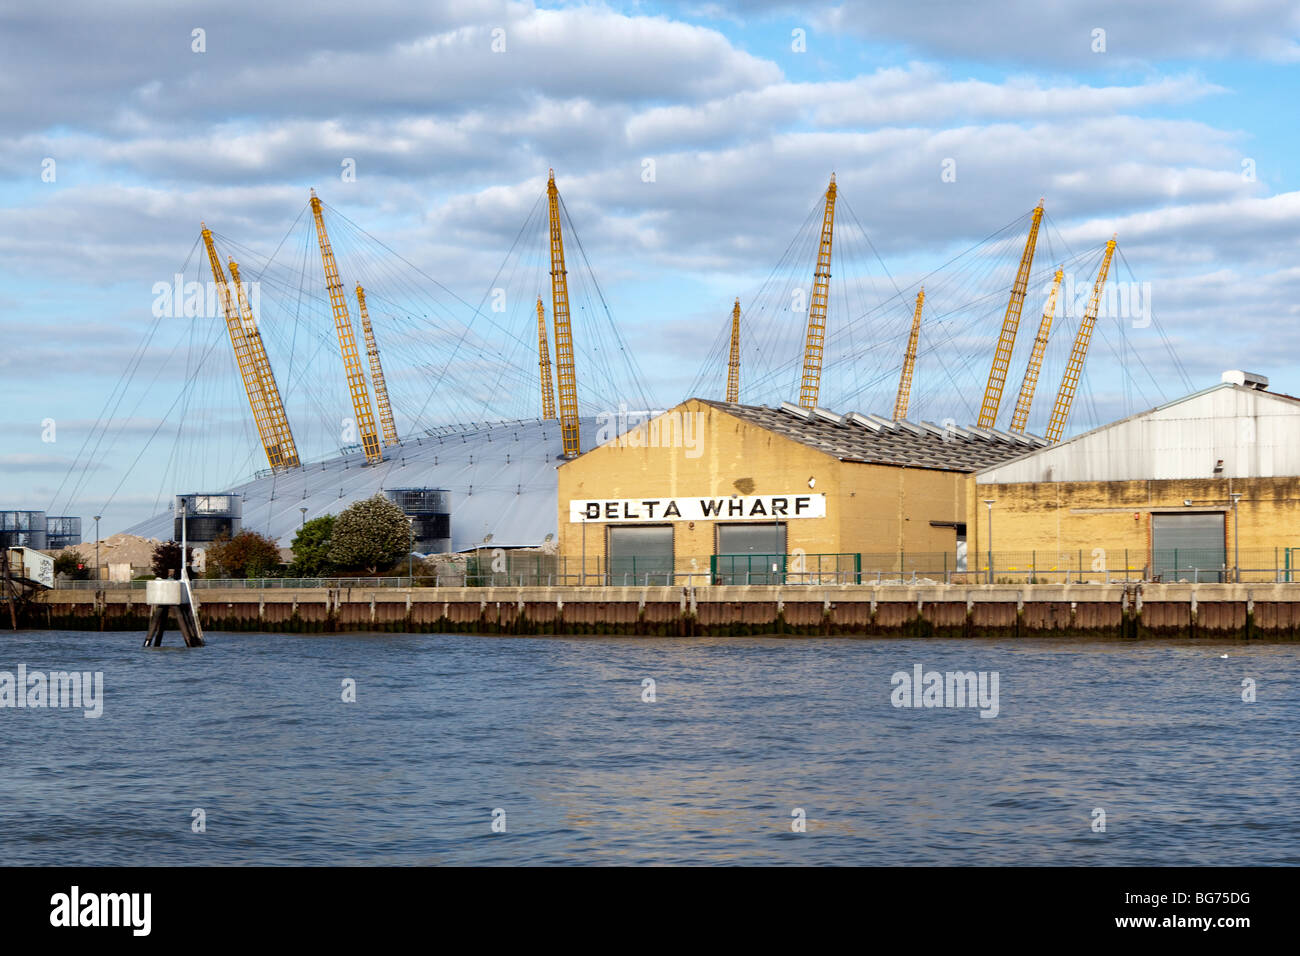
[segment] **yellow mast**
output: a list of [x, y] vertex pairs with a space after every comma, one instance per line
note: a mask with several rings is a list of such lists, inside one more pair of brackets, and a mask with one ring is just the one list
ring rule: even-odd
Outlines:
[[739, 336], [740, 332], [740, 318], [741, 312], [739, 298], [736, 298], [733, 310], [727, 383], [726, 390], [726, 403], [738, 403], [740, 356]]
[[917, 350], [925, 292], [922, 286], [917, 296], [912, 324], [899, 384], [893, 416], [894, 420], [902, 420], [906, 418], [910, 397], [910, 393]]
[[553, 305], [553, 320], [555, 328], [556, 362], [558, 376], [559, 408], [564, 458], [571, 459], [580, 455], [580, 440], [574, 350], [570, 318], [558, 192], [553, 169], [550, 169], [548, 184], [549, 224]]
[[1047, 431], [1047, 441], [1054, 444], [1062, 437], [1082, 371], [1099, 308], [1101, 293], [1105, 283], [1116, 242], [1114, 235], [1108, 242], [1103, 259], [1096, 278], [1087, 309], [1078, 329], [1064, 376], [1060, 386]]
[[1056, 299], [1063, 277], [1063, 268], [1057, 268], [1023, 380], [1010, 426], [1010, 431], [1020, 433], [1024, 431], [1030, 410], [1042, 362], [1053, 322]]
[[335, 321], [337, 335], [362, 446], [367, 462], [376, 463], [383, 460], [364, 374], [359, 361], [354, 332], [340, 278], [323, 220], [321, 203], [313, 188], [310, 202], [315, 222], [325, 275]]
[[223, 268], [216, 253], [211, 231], [202, 223], [202, 236], [224, 311], [229, 335], [237, 364], [249, 401], [261, 442], [272, 469], [284, 467], [285, 461], [265, 400], [254, 358], [249, 348], [241, 317], [233, 301]]
[[539, 372], [543, 411], [542, 420], [556, 420], [556, 413], [551, 364], [549, 354], [548, 337], [545, 322], [543, 301], [540, 294], [537, 301], [538, 340], [539, 342]]
[[375, 398], [386, 447], [399, 444], [399, 439], [397, 434], [388, 396], [377, 344], [369, 317], [363, 287], [358, 283], [355, 290], [372, 379], [375, 392]]
[[982, 428], [994, 428], [1014, 346], [1036, 245], [1036, 240], [1044, 210], [1042, 198], [1039, 203], [1034, 209], [1029, 233], [1005, 315], [1001, 332], [978, 420], [978, 426]]
[[290, 426], [259, 330], [241, 281], [238, 264], [231, 258], [229, 262], [231, 276], [235, 287], [249, 351], [261, 385], [262, 394], [276, 442], [280, 449], [283, 467], [289, 468], [298, 467], [300, 463]]
[[799, 405], [810, 409], [817, 406], [819, 394], [824, 348], [833, 233], [834, 213], [837, 189], [833, 173], [826, 193], [822, 228], [809, 313]]

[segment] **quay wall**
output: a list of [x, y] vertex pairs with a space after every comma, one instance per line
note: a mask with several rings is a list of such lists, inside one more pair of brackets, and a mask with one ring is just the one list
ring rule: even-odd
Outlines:
[[[210, 589], [196, 587], [202, 625], [206, 630], [300, 633], [362, 632], [686, 636], [758, 635], [944, 637], [1059, 637], [1300, 639], [1300, 588], [1287, 584], [1117, 584], [1037, 585], [908, 585], [645, 587], [577, 587]], [[146, 631], [149, 612], [142, 590], [55, 590], [41, 593], [23, 606], [20, 625], [27, 628]]]

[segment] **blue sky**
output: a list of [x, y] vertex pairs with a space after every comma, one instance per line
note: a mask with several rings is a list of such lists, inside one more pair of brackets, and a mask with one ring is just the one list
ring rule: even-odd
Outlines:
[[[53, 10], [0, 2], [0, 332], [0, 506], [103, 515], [106, 533], [153, 513], [172, 491], [217, 490], [264, 466], [219, 315], [154, 321], [152, 288], [184, 269], [186, 280], [207, 278], [193, 252], [201, 219], [260, 284], [259, 322], [305, 457], [326, 456], [347, 440], [348, 399], [304, 208], [311, 185], [325, 200], [345, 282], [367, 285], [399, 427], [408, 432], [449, 420], [536, 415], [535, 296], [547, 283], [536, 206], [551, 166], [610, 313], [608, 318], [570, 240], [577, 341], [584, 411], [671, 404], [695, 391], [722, 391], [715, 347], [738, 295], [746, 314], [741, 400], [769, 403], [797, 396], [799, 323], [782, 296], [811, 282], [811, 256], [778, 264], [835, 171], [845, 205], [834, 271], [824, 405], [889, 414], [916, 282], [927, 282], [927, 312], [914, 394], [914, 417], [974, 419], [1024, 228], [967, 268], [939, 266], [1047, 200], [1051, 253], [1041, 247], [1008, 388], [1014, 397], [1050, 261], [1072, 250], [1078, 288], [1086, 288], [1102, 242], [1118, 231], [1125, 283], [1148, 284], [1153, 323], [1103, 318], [1070, 428], [1077, 431], [1214, 382], [1230, 366], [1264, 372], [1279, 391], [1298, 391], [1300, 135], [1294, 122], [1300, 10], [1294, 3], [1194, 0], [1178, 3], [815, 3], [539, 4], [478, 0], [441, 4], [320, 2], [311, 17], [251, 2], [98, 4], [74, 0]], [[1043, 380], [1057, 376], [1073, 325], [1065, 318], [1055, 332]], [[1040, 390], [1030, 428], [1046, 417], [1051, 397]], [[506, 290], [503, 313], [486, 307], [494, 287]], [[943, 160], [955, 160], [956, 182], [940, 180]], [[341, 179], [344, 160], [355, 159], [356, 181]]]

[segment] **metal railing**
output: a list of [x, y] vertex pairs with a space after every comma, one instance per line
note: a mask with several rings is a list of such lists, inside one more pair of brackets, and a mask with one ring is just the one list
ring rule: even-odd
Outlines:
[[[586, 586], [593, 587], [814, 585], [1029, 584], [1065, 584], [1139, 582], [1164, 583], [1185, 582], [1300, 583], [1300, 546], [1242, 550], [1236, 569], [1229, 563], [1235, 555], [1220, 549], [1169, 549], [1152, 552], [1118, 549], [994, 552], [991, 569], [987, 553], [962, 557], [953, 552], [831, 553], [746, 554], [660, 557], [568, 558], [534, 552], [470, 555], [414, 576], [269, 577], [245, 579], [195, 578], [194, 587], [200, 591], [311, 588], [345, 589], [349, 588]], [[144, 590], [147, 581], [114, 582], [85, 580], [60, 582], [57, 587], [78, 590]]]

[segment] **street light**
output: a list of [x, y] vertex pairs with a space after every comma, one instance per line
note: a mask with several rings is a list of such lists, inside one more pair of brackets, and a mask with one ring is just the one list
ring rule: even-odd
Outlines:
[[413, 587], [413, 558], [414, 536], [414, 517], [409, 515], [407, 517], [410, 535], [408, 553], [408, 577]]
[[1234, 583], [1240, 583], [1239, 540], [1238, 503], [1243, 493], [1229, 493], [1232, 500], [1232, 515], [1234, 538]]
[[95, 526], [96, 546], [95, 573], [97, 583], [101, 579], [99, 549], [100, 544], [99, 533], [99, 523], [101, 515], [94, 515]]
[[988, 583], [993, 584], [993, 550], [992, 545], [993, 541], [992, 522], [992, 508], [996, 501], [995, 499], [983, 499], [988, 509], [988, 545], [987, 549], [988, 563]]
[[307, 512], [307, 507], [300, 507], [299, 509], [302, 516], [302, 519], [300, 527], [305, 528], [305, 516]]

